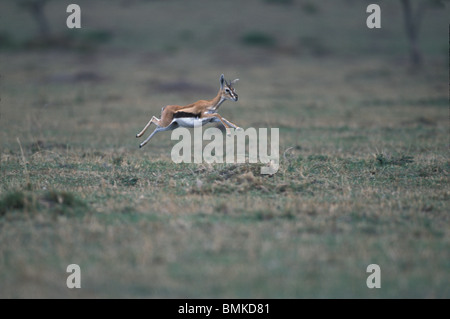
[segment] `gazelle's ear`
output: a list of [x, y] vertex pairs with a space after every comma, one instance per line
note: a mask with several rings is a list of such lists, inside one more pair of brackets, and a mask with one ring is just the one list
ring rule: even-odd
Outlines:
[[224, 78], [224, 74], [221, 74], [220, 79], [220, 86], [222, 90], [224, 85], [225, 79]]
[[233, 84], [239, 81], [239, 79], [235, 79], [231, 81], [230, 84]]

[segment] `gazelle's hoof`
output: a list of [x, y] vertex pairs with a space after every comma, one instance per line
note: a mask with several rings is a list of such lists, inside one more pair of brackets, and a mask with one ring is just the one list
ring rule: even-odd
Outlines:
[[238, 127], [237, 126], [236, 131], [243, 131], [244, 129], [240, 127]]

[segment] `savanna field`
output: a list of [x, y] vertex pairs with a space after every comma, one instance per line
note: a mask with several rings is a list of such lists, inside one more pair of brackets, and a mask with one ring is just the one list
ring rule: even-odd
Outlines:
[[[43, 41], [30, 11], [11, 0], [0, 3], [0, 203], [0, 298], [450, 298], [450, 285], [448, 37], [449, 8], [430, 8], [424, 15], [419, 38], [423, 67], [412, 67], [408, 59], [408, 47], [400, 1], [379, 1], [382, 8], [382, 29], [369, 30], [365, 25], [367, 1], [219, 1], [193, 0], [188, 7], [181, 1], [80, 1], [83, 28], [72, 31], [65, 26], [67, 1], [49, 1], [45, 8], [52, 39]], [[272, 176], [260, 174], [261, 164], [175, 164], [171, 159], [171, 132], [160, 132], [141, 150], [135, 136], [153, 115], [160, 117], [161, 107], [170, 104], [186, 105], [201, 99], [212, 99], [217, 93], [222, 72], [227, 79], [241, 78], [235, 86], [240, 101], [223, 103], [218, 113], [244, 128], [280, 128], [280, 169]], [[68, 289], [66, 266], [75, 263], [81, 267], [82, 289]], [[378, 264], [381, 269], [381, 289], [369, 289], [366, 284], [368, 264]]]

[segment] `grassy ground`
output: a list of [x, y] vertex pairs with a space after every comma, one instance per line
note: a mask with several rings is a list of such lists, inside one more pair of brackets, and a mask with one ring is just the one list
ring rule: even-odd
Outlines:
[[[450, 298], [450, 233], [448, 209], [449, 197], [447, 21], [448, 9], [429, 12], [420, 37], [426, 64], [421, 70], [410, 70], [398, 3], [390, 2], [383, 5], [382, 30], [365, 29], [365, 5], [354, 1], [341, 1], [328, 6], [301, 1], [282, 6], [264, 1], [236, 1], [216, 2], [199, 0], [187, 8], [181, 1], [81, 2], [84, 30], [74, 35], [71, 41], [38, 49], [28, 42], [34, 35], [33, 22], [11, 2], [2, 3], [1, 12], [12, 11], [1, 31], [3, 42], [0, 53], [1, 82], [0, 155], [0, 297], [258, 297], [279, 298], [322, 297], [394, 297]], [[280, 127], [280, 170], [273, 176], [259, 175], [259, 164], [174, 164], [170, 158], [170, 132], [161, 133], [140, 151], [135, 135], [165, 104], [185, 104], [217, 94], [219, 74], [242, 79], [236, 86], [239, 102], [222, 104], [220, 114], [243, 127]], [[64, 34], [65, 5], [64, 1], [50, 4], [47, 11], [54, 34]], [[66, 265], [79, 263], [82, 273], [82, 289], [66, 289]], [[368, 289], [366, 267], [373, 262], [381, 267], [382, 289]], [[229, 6], [239, 7], [235, 14], [223, 16]]]

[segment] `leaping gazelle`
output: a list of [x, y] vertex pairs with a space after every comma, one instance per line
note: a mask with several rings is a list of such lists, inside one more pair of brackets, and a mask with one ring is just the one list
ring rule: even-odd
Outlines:
[[168, 105], [162, 108], [161, 119], [157, 119], [154, 115], [139, 134], [136, 135], [137, 138], [141, 137], [152, 123], [153, 123], [158, 127], [151, 133], [147, 139], [140, 144], [140, 148], [147, 144], [152, 137], [158, 132], [172, 130], [179, 126], [184, 127], [194, 127], [195, 121], [200, 120], [202, 126], [208, 123], [217, 122], [222, 123], [226, 129], [227, 135], [231, 135], [230, 127], [237, 129], [241, 129], [239, 127], [227, 120], [217, 113], [219, 106], [226, 100], [238, 101], [238, 97], [232, 85], [240, 79], [236, 79], [228, 83], [224, 78], [223, 73], [220, 77], [220, 88], [216, 97], [211, 100], [200, 100], [192, 104], [183, 106], [175, 105]]

